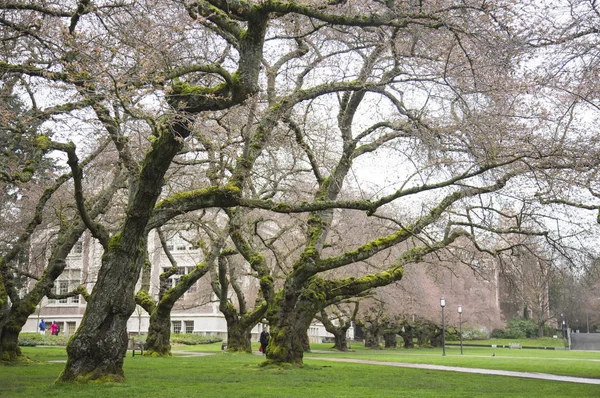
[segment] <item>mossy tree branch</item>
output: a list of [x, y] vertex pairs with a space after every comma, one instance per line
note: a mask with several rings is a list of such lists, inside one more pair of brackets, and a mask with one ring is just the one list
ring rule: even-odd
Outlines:
[[53, 143], [53, 148], [66, 151], [68, 158], [67, 162], [72, 171], [74, 186], [74, 194], [77, 208], [81, 218], [87, 227], [92, 233], [93, 236], [97, 238], [105, 250], [108, 248], [109, 234], [100, 223], [97, 222], [90, 216], [86, 207], [85, 199], [83, 193], [83, 171], [76, 153], [74, 143], [64, 144]]
[[274, 286], [274, 281], [265, 258], [260, 252], [253, 248], [251, 244], [244, 237], [242, 229], [242, 218], [238, 211], [226, 210], [230, 220], [229, 235], [238, 251], [250, 265], [250, 267], [258, 274], [260, 288], [264, 298], [269, 303], [273, 301], [275, 295]]
[[[45, 189], [38, 200], [30, 220], [22, 232], [4, 255], [0, 257], [0, 273], [4, 275], [4, 291], [8, 293], [13, 301], [18, 299], [18, 295], [11, 281], [12, 277], [8, 272], [7, 267], [22, 251], [27, 249], [26, 245], [36, 229], [42, 223], [44, 209], [54, 193], [68, 181], [72, 178], [72, 173], [65, 173], [58, 177], [53, 185]], [[99, 146], [96, 150], [89, 155], [81, 163], [82, 167], [86, 165], [96, 158], [105, 149], [106, 144]], [[50, 149], [50, 139], [44, 139], [39, 142], [43, 142], [44, 150]], [[97, 209], [93, 212], [99, 212], [103, 202], [99, 199]], [[105, 192], [111, 194], [115, 191], [108, 190]]]
[[344, 279], [334, 280], [326, 280], [316, 276], [311, 284], [311, 288], [318, 289], [324, 296], [324, 300], [331, 300], [341, 296], [355, 296], [361, 293], [377, 287], [384, 286], [399, 280], [403, 277], [404, 267], [408, 264], [421, 262], [425, 256], [445, 248], [460, 237], [469, 235], [465, 230], [457, 229], [439, 241], [425, 246], [419, 246], [408, 249], [402, 253], [398, 259], [390, 264], [386, 270], [378, 273], [375, 273], [356, 278], [353, 277]]
[[57, 9], [53, 7], [49, 7], [43, 4], [29, 3], [18, 1], [5, 1], [0, 5], [0, 9], [6, 10], [27, 11], [34, 11], [45, 15], [59, 17], [69, 18], [73, 16], [74, 11], [68, 11]]

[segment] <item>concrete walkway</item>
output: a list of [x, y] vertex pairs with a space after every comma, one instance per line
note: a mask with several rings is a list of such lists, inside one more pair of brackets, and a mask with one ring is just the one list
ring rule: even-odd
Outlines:
[[422, 369], [448, 371], [479, 374], [504, 376], [547, 380], [600, 385], [600, 379], [585, 378], [547, 374], [541, 373], [509, 371], [488, 369], [474, 368], [468, 368], [449, 366], [422, 364], [391, 362], [376, 361], [355, 359], [315, 357], [311, 357], [304, 360], [317, 360], [339, 362], [359, 363], [363, 364], [378, 365], [401, 367]]
[[181, 357], [195, 357], [206, 356], [215, 355], [215, 353], [197, 352], [178, 350], [171, 350], [171, 354], [177, 354]]
[[[557, 375], [541, 373], [509, 371], [477, 368], [469, 368], [450, 366], [423, 364], [396, 362], [389, 362], [355, 359], [341, 358], [312, 357], [303, 359], [308, 360], [314, 360], [338, 362], [358, 363], [362, 364], [377, 365], [411, 368], [432, 370], [449, 371], [477, 374], [492, 375], [526, 378], [577, 383], [585, 384], [600, 385], [600, 379], [587, 378]], [[196, 357], [210, 355], [215, 355], [211, 353], [180, 351], [173, 350], [172, 353], [177, 354], [187, 354], [186, 357]], [[262, 356], [262, 353], [254, 351], [253, 354]]]

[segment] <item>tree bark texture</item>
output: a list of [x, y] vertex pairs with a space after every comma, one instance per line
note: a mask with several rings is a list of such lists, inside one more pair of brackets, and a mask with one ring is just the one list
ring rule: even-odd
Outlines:
[[347, 340], [346, 335], [347, 328], [344, 330], [339, 329], [338, 332], [334, 333], [334, 346], [333, 348], [340, 351], [348, 351], [348, 344]]
[[6, 363], [15, 362], [20, 359], [22, 354], [18, 344], [18, 337], [21, 329], [16, 321], [8, 319], [10, 320], [4, 325], [0, 331], [0, 361]]
[[251, 326], [249, 327], [242, 322], [237, 321], [230, 321], [228, 318], [227, 323], [227, 330], [228, 334], [227, 347], [227, 351], [232, 352], [243, 352], [250, 353], [252, 352], [251, 341]]
[[366, 330], [365, 339], [365, 347], [373, 349], [380, 349], [379, 340], [380, 337], [378, 328], [370, 328]]
[[310, 352], [311, 350], [310, 346], [310, 342], [308, 334], [308, 327], [302, 335], [302, 344], [304, 352]]
[[283, 300], [281, 305], [276, 308], [276, 313], [268, 316], [271, 329], [271, 337], [267, 349], [266, 355], [269, 362], [278, 364], [285, 363], [301, 366], [305, 349], [307, 335], [307, 331], [310, 326], [312, 320], [320, 308], [315, 309], [313, 304], [305, 300], [297, 299], [291, 294], [289, 297]]
[[36, 309], [36, 305], [39, 300], [39, 295], [35, 293], [27, 297], [12, 304], [10, 310], [2, 319], [0, 330], [0, 362], [9, 363], [19, 361], [22, 357], [22, 353], [18, 345], [18, 341], [19, 335], [29, 316], [34, 313]]
[[[18, 301], [12, 304], [10, 311], [3, 317], [0, 329], [0, 361], [7, 363], [18, 361], [22, 358], [22, 353], [18, 345], [18, 341], [19, 335], [29, 316], [35, 312], [37, 304], [41, 299], [39, 291], [41, 288], [39, 284], [29, 295]], [[40, 285], [47, 285], [50, 283], [47, 282]]]
[[400, 334], [403, 339], [403, 347], [407, 349], [412, 348], [414, 348], [414, 329], [412, 326], [406, 325], [404, 327], [404, 331], [400, 331]]
[[68, 360], [63, 372], [59, 377], [59, 381], [69, 381], [86, 382], [91, 380], [120, 382], [124, 381], [124, 375], [122, 367], [127, 348], [128, 338], [126, 326], [129, 318], [135, 309], [134, 289], [137, 278], [132, 278], [131, 272], [132, 262], [127, 256], [110, 253], [104, 258], [97, 282], [93, 290], [80, 326], [67, 345]]
[[68, 360], [64, 370], [59, 377], [59, 381], [87, 382], [91, 380], [98, 382], [124, 382], [123, 362], [128, 342], [127, 321], [135, 309], [135, 287], [146, 257], [147, 237], [147, 226], [163, 186], [163, 178], [173, 158], [183, 146], [183, 140], [189, 133], [182, 124], [175, 123], [172, 127], [179, 135], [165, 127], [146, 155], [136, 183], [131, 187], [135, 188], [127, 209], [127, 214], [120, 232], [114, 235], [107, 241], [102, 242], [104, 249], [101, 268], [80, 326], [67, 345]]
[[396, 348], [397, 346], [397, 336], [395, 332], [387, 332], [389, 333], [384, 333], [383, 338], [384, 338], [385, 348]]
[[159, 304], [150, 317], [148, 333], [144, 355], [155, 356], [170, 356], [171, 354], [170, 336], [171, 330], [171, 319], [170, 317], [171, 307], [166, 308], [166, 307]]

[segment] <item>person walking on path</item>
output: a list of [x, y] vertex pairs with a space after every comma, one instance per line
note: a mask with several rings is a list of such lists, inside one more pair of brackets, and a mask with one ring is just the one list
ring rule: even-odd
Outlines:
[[268, 331], [268, 326], [265, 326], [263, 330], [260, 335], [259, 341], [261, 345], [261, 351], [265, 356], [266, 352], [266, 348], [268, 344], [270, 336], [269, 332]]
[[43, 318], [42, 318], [40, 323], [39, 324], [39, 331], [41, 335], [45, 335], [46, 328], [46, 324]]
[[51, 326], [51, 334], [54, 335], [58, 335], [58, 329], [59, 327], [55, 320]]

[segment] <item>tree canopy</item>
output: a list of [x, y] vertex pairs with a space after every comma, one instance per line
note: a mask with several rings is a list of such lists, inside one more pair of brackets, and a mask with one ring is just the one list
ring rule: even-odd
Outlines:
[[[594, 178], [599, 158], [596, 135], [577, 133], [584, 124], [565, 122], [580, 115], [547, 95], [553, 87], [532, 71], [539, 49], [582, 38], [580, 30], [545, 40], [520, 20], [526, 16], [513, 2], [449, 1], [363, 1], [123, 0], [33, 1], [6, 0], [0, 4], [3, 59], [0, 63], [1, 88], [15, 93], [21, 102], [17, 109], [5, 108], [0, 116], [12, 119], [4, 139], [28, 150], [29, 158], [5, 156], [2, 163], [3, 180], [26, 184], [40, 171], [38, 159], [55, 158], [72, 181], [73, 202], [82, 223], [103, 246], [102, 266], [80, 327], [69, 343], [63, 381], [123, 380], [123, 358], [127, 343], [126, 322], [135, 309], [135, 288], [147, 258], [148, 232], [205, 209], [217, 210], [226, 227], [206, 257], [217, 263], [221, 251], [234, 249], [249, 265], [258, 280], [272, 337], [266, 353], [268, 362], [302, 363], [302, 339], [312, 319], [328, 306], [402, 279], [406, 264], [415, 264], [466, 239], [480, 250], [499, 254], [522, 244], [515, 236], [539, 236], [555, 247], [564, 237], [559, 229], [551, 229], [529, 203], [551, 193], [556, 184], [585, 169]], [[96, 177], [111, 187], [113, 218], [103, 217], [90, 199], [101, 194]], [[83, 159], [94, 153], [115, 171], [101, 175]], [[0, 303], [6, 303], [6, 293], [0, 292]]]

